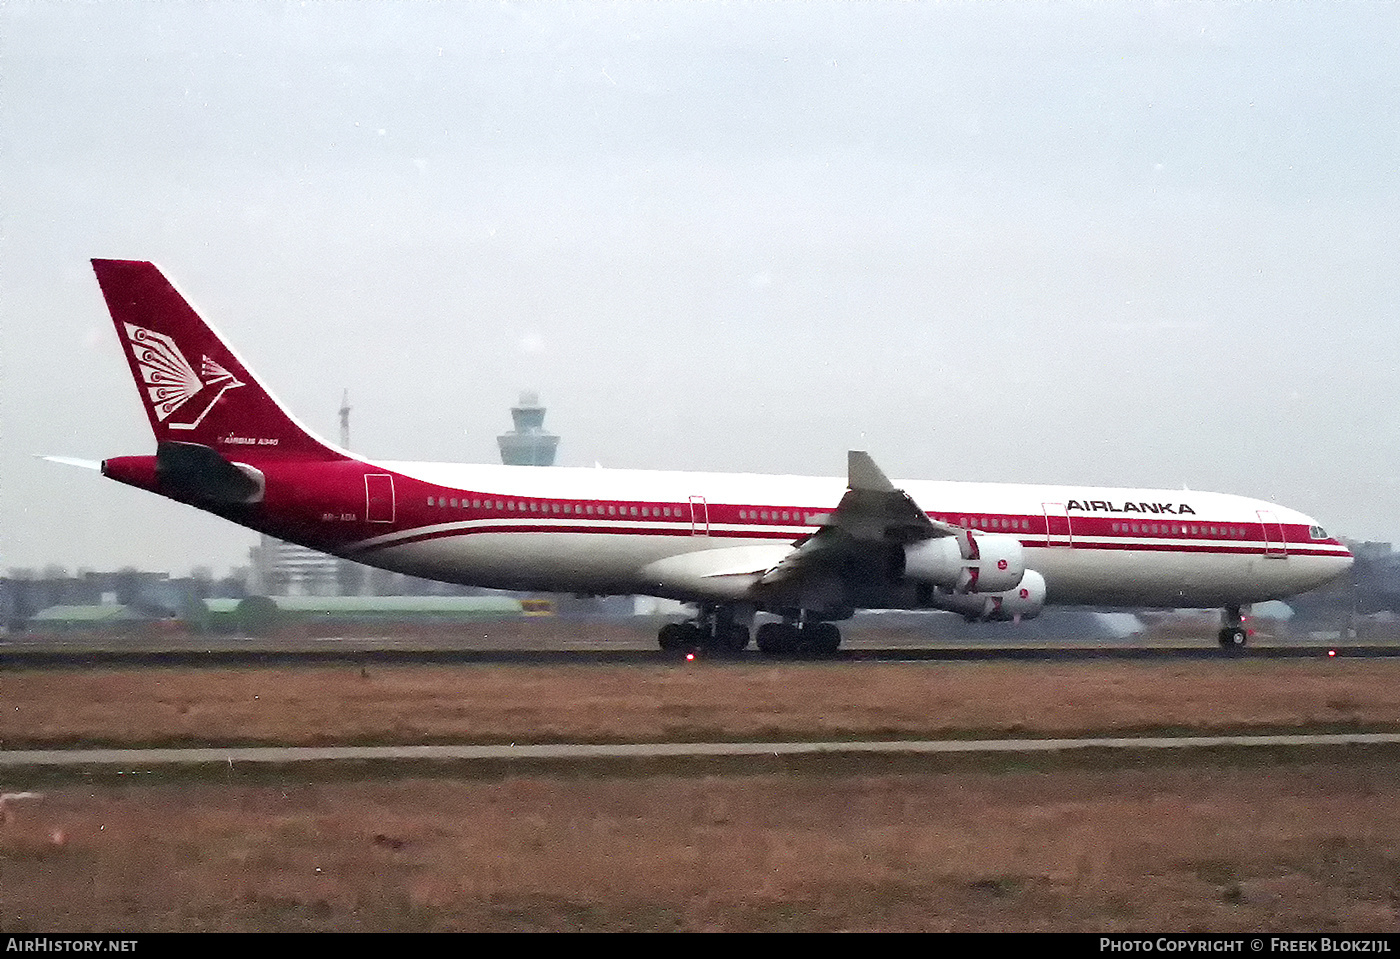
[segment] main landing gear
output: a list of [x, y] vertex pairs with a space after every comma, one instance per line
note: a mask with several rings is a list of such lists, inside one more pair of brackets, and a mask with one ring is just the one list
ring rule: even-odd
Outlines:
[[737, 619], [733, 611], [720, 607], [702, 607], [695, 620], [678, 623], [670, 623], [662, 627], [659, 633], [659, 645], [662, 650], [668, 652], [687, 652], [699, 650], [707, 650], [728, 654], [738, 654], [748, 647], [750, 640], [750, 631], [747, 625]]
[[[728, 655], [738, 654], [749, 646], [750, 629], [733, 610], [725, 607], [703, 606], [694, 620], [662, 626], [658, 636], [660, 648], [665, 652], [682, 653], [704, 650]], [[841, 643], [841, 633], [835, 624], [804, 617], [800, 620], [790, 617], [780, 622], [767, 622], [757, 628], [756, 637], [759, 650], [766, 655], [829, 656], [837, 652]]]
[[1218, 642], [1222, 648], [1231, 649], [1240, 649], [1246, 646], [1248, 641], [1248, 631], [1243, 625], [1243, 615], [1240, 605], [1228, 606], [1222, 611], [1221, 620], [1222, 625], [1218, 633]]
[[841, 635], [838, 627], [833, 623], [821, 621], [809, 621], [799, 624], [791, 620], [780, 622], [766, 623], [757, 629], [757, 644], [761, 652], [771, 655], [793, 655], [826, 656], [835, 654], [840, 647]]

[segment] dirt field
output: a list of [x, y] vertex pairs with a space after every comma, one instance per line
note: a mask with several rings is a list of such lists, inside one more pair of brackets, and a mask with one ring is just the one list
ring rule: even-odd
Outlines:
[[[43, 798], [12, 803], [0, 823], [0, 931], [279, 930], [1395, 930], [1400, 919], [1400, 760], [1347, 753], [1321, 758], [1207, 756], [1156, 766], [1134, 760], [1092, 768], [997, 768], [875, 773], [846, 767], [795, 774], [600, 774], [587, 768], [473, 781], [452, 776], [323, 780], [293, 769], [279, 779], [50, 785], [0, 781], [0, 792], [40, 788]], [[1157, 730], [1400, 728], [1400, 665], [1385, 661], [1227, 661], [1166, 663], [748, 664], [649, 667], [436, 667], [0, 672], [0, 732], [6, 748], [43, 744], [499, 741], [1085, 733]]]
[[641, 666], [424, 666], [303, 668], [34, 670], [0, 671], [0, 746], [178, 744], [278, 744], [689, 740], [718, 739], [1103, 733], [1192, 730], [1400, 729], [1400, 660], [1277, 661], [1226, 660], [1150, 662], [863, 664], [706, 664]]
[[0, 931], [259, 930], [841, 930], [1394, 931], [1400, 918], [1400, 811], [1396, 765], [1308, 766], [879, 776], [778, 776], [510, 779], [492, 782], [434, 780], [259, 786], [68, 787], [24, 807], [0, 832]]

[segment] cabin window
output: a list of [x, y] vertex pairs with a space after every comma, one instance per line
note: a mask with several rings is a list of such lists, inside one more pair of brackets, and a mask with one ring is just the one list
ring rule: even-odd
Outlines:
[[616, 508], [613, 506], [608, 506], [608, 516], [612, 516], [616, 515]]

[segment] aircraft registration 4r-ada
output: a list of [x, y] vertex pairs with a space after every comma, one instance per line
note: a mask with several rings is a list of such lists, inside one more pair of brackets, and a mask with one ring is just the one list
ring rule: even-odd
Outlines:
[[770, 615], [755, 631], [763, 652], [832, 652], [841, 644], [837, 623], [859, 609], [947, 610], [984, 621], [1036, 617], [1047, 604], [1222, 608], [1221, 645], [1247, 643], [1241, 615], [1249, 604], [1303, 592], [1342, 574], [1353, 562], [1346, 547], [1305, 514], [1269, 502], [1218, 493], [929, 481], [892, 482], [865, 452], [850, 451], [846, 478], [380, 461], [351, 454], [312, 434], [278, 403], [224, 341], [150, 262], [95, 259], [94, 269], [155, 436], [156, 454], [113, 457], [100, 464], [105, 476], [207, 511], [259, 532], [376, 567], [447, 582], [517, 590], [652, 595], [696, 605], [695, 618], [662, 627], [658, 641], [664, 649], [744, 649], [758, 613]]

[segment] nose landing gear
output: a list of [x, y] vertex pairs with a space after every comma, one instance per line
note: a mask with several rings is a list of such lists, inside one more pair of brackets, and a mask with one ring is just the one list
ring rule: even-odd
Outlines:
[[1243, 625], [1243, 616], [1241, 606], [1226, 606], [1222, 612], [1221, 621], [1222, 625], [1218, 633], [1218, 640], [1220, 647], [1228, 649], [1242, 649], [1248, 644], [1248, 631]]

